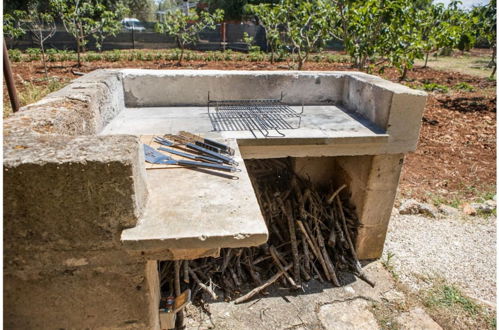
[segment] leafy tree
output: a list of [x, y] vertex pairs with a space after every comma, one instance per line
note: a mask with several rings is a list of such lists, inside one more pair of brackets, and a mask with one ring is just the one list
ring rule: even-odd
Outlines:
[[224, 12], [225, 20], [240, 21], [244, 18], [248, 10], [247, 6], [256, 5], [263, 3], [277, 3], [278, 0], [220, 0], [207, 0], [208, 6], [210, 8], [210, 12], [213, 12], [218, 9], [222, 9]]
[[329, 1], [321, 0], [311, 0], [307, 1], [291, 0], [285, 0], [280, 3], [281, 11], [287, 38], [298, 58], [298, 70], [302, 69], [304, 64], [307, 60], [310, 52], [321, 47], [330, 36], [330, 31], [333, 25], [334, 18]]
[[497, 54], [497, 45], [496, 22], [497, 9], [496, 8], [496, 0], [490, 0], [487, 5], [473, 8], [470, 18], [472, 23], [471, 28], [475, 33], [477, 37], [479, 36], [483, 37], [487, 40], [489, 44], [492, 49], [492, 55], [489, 67], [493, 68], [491, 75], [492, 78], [496, 72], [497, 64], [496, 58]]
[[199, 32], [207, 28], [214, 29], [216, 23], [223, 20], [223, 10], [219, 9], [212, 13], [206, 11], [202, 11], [198, 14], [192, 14], [186, 15], [179, 10], [169, 12], [164, 16], [163, 21], [156, 23], [155, 28], [156, 32], [166, 34], [172, 36], [176, 39], [178, 45], [181, 50], [180, 56], [178, 60], [178, 65], [181, 65], [184, 55], [186, 45], [191, 44], [197, 41]]
[[391, 65], [395, 66], [401, 74], [400, 79], [405, 79], [408, 70], [413, 68], [415, 59], [423, 57], [423, 44], [421, 40], [420, 28], [420, 24], [425, 14], [410, 0], [393, 1], [389, 7], [390, 24], [385, 27], [386, 31], [387, 39], [380, 45], [379, 54], [385, 54]]
[[118, 2], [112, 11], [104, 9], [103, 5], [99, 5], [100, 13], [100, 17], [96, 21], [97, 28], [95, 33], [93, 35], [96, 41], [96, 46], [101, 52], [103, 44], [105, 38], [110, 35], [114, 36], [122, 30], [121, 19], [129, 13], [129, 9], [120, 2]]
[[268, 4], [260, 4], [258, 5], [252, 5], [248, 7], [248, 10], [256, 16], [257, 16], [261, 24], [265, 30], [267, 43], [271, 53], [270, 62], [274, 64], [275, 54], [281, 45], [281, 28], [284, 23], [284, 14], [281, 6]]
[[422, 10], [423, 13], [421, 23], [420, 21], [421, 40], [423, 44], [423, 50], [425, 57], [424, 67], [426, 68], [429, 56], [430, 53], [438, 50], [442, 45], [441, 41], [442, 37], [446, 32], [444, 17], [443, 16], [445, 8], [443, 3], [438, 3], [434, 4], [430, 1]]
[[54, 18], [52, 12], [43, 12], [39, 11], [32, 7], [27, 13], [23, 21], [24, 24], [30, 32], [35, 42], [39, 45], [42, 56], [42, 60], [44, 68], [44, 73], [46, 78], [48, 78], [48, 73], [46, 61], [45, 47], [44, 45], [45, 41], [52, 37], [56, 31], [56, 26]]
[[78, 66], [81, 66], [81, 53], [88, 42], [88, 38], [92, 35], [96, 35], [98, 40], [103, 41], [102, 36], [106, 34], [111, 34], [116, 32], [116, 27], [125, 11], [119, 10], [115, 11], [105, 6], [101, 0], [50, 0], [52, 6], [56, 12], [58, 12], [65, 27], [66, 31], [73, 35], [76, 41], [77, 51]]
[[130, 14], [134, 17], [142, 21], [147, 21], [153, 18], [154, 11], [156, 8], [155, 1], [151, 0], [124, 0], [124, 5], [130, 10]]
[[3, 17], [3, 33], [9, 37], [10, 39], [14, 39], [18, 38], [22, 36], [26, 33], [25, 29], [22, 26], [22, 21], [26, 16], [26, 12], [21, 10], [16, 10], [9, 14], [5, 14]]
[[365, 69], [369, 61], [374, 59], [379, 54], [380, 47], [385, 41], [387, 37], [387, 30], [393, 18], [393, 14], [390, 9], [392, 5], [396, 4], [397, 0], [373, 0], [359, 1], [337, 0], [333, 9], [339, 19], [333, 26], [329, 33], [334, 37], [343, 40], [346, 52], [350, 55], [354, 66], [360, 69]]

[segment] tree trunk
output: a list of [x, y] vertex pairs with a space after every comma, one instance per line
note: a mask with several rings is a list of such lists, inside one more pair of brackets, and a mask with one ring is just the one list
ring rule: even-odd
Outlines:
[[48, 72], [47, 68], [45, 52], [43, 42], [40, 42], [40, 47], [42, 55], [42, 62], [43, 62], [45, 78], [48, 79]]
[[80, 38], [79, 35], [76, 39], [77, 43], [77, 66], [80, 67], [81, 67], [81, 59], [80, 55], [81, 49], [80, 42]]
[[402, 81], [406, 79], [407, 73], [408, 70], [406, 65], [405, 64], [402, 72], [402, 74], [399, 80]]
[[429, 52], [426, 52], [425, 57], [425, 62], [423, 68], [426, 68], [427, 66], [428, 59], [429, 55]]
[[181, 49], [180, 47], [181, 51], [180, 56], [177, 64], [180, 66], [182, 65], [182, 63], [184, 56], [184, 45], [181, 45]]
[[307, 56], [306, 55], [302, 57], [299, 53], [298, 57], [299, 61], [298, 62], [298, 70], [302, 70], [305, 63], [307, 59]]

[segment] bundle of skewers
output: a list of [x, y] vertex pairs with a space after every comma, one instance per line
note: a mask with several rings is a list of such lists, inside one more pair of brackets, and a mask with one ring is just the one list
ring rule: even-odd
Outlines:
[[267, 243], [258, 247], [222, 249], [219, 258], [206, 258], [189, 261], [167, 261], [161, 263], [160, 268], [163, 288], [167, 290], [173, 286], [172, 279], [183, 279], [183, 286], [191, 287], [193, 299], [200, 298], [204, 292], [216, 300], [222, 294], [226, 301], [235, 299], [235, 303], [242, 303], [261, 293], [265, 293], [268, 287], [275, 284], [294, 290], [301, 290], [303, 283], [313, 279], [339, 286], [347, 273], [353, 274], [373, 286], [375, 285], [363, 273], [355, 251], [355, 241], [360, 224], [351, 205], [347, 201], [346, 186], [321, 188], [294, 174], [289, 160], [270, 159], [245, 161], [253, 183], [257, 197], [269, 231], [269, 239]]

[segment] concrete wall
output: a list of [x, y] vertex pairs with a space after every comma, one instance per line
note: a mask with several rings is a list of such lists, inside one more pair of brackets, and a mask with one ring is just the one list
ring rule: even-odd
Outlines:
[[123, 229], [133, 227], [142, 214], [147, 200], [143, 152], [136, 136], [95, 136], [123, 107], [123, 91], [118, 71], [98, 71], [76, 80], [72, 84], [11, 116], [4, 121], [4, 315], [4, 327], [11, 329], [99, 328], [134, 329], [152, 329], [158, 326], [159, 285], [156, 263], [138, 255], [133, 256], [121, 247], [120, 235]]
[[122, 71], [124, 76], [125, 106], [132, 107], [178, 106], [182, 105], [206, 106], [208, 102], [208, 92], [211, 100], [223, 100], [280, 98], [282, 92], [284, 102], [297, 105], [306, 104], [335, 104], [341, 102], [343, 91], [343, 84], [346, 74], [339, 72], [332, 73], [316, 72], [274, 71], [244, 71], [184, 70], [180, 71], [127, 69]]

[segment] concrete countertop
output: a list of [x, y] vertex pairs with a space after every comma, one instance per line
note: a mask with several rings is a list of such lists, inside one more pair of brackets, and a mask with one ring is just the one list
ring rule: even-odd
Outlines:
[[[378, 138], [382, 139], [387, 136], [384, 131], [364, 118], [343, 110], [341, 107], [333, 105], [306, 105], [299, 128], [280, 131], [286, 135], [282, 139], [274, 130], [270, 130], [271, 135], [278, 138], [266, 139], [260, 132], [255, 131], [256, 138], [250, 131], [215, 131], [209, 116], [207, 107], [160, 107], [126, 108], [112, 121], [104, 129], [101, 134], [129, 134], [140, 135], [174, 133], [180, 129], [199, 133], [206, 137], [217, 138], [228, 138], [242, 140], [253, 140], [252, 143], [259, 144], [263, 143], [270, 144], [287, 144], [289, 140], [299, 139], [303, 143], [308, 144], [307, 140], [313, 139], [356, 138]], [[298, 127], [298, 118], [287, 119], [293, 127]], [[292, 106], [291, 108], [298, 113], [302, 110], [301, 106]]]
[[123, 231], [121, 238], [126, 247], [133, 249], [183, 249], [237, 247], [255, 246], [265, 243], [268, 237], [268, 232], [246, 169], [235, 140], [225, 140], [226, 143], [236, 150], [234, 158], [239, 164], [240, 172], [230, 173], [238, 177], [238, 180], [185, 168], [153, 169], [147, 170], [147, 179], [149, 191], [149, 199], [144, 216], [139, 221], [138, 226]]

